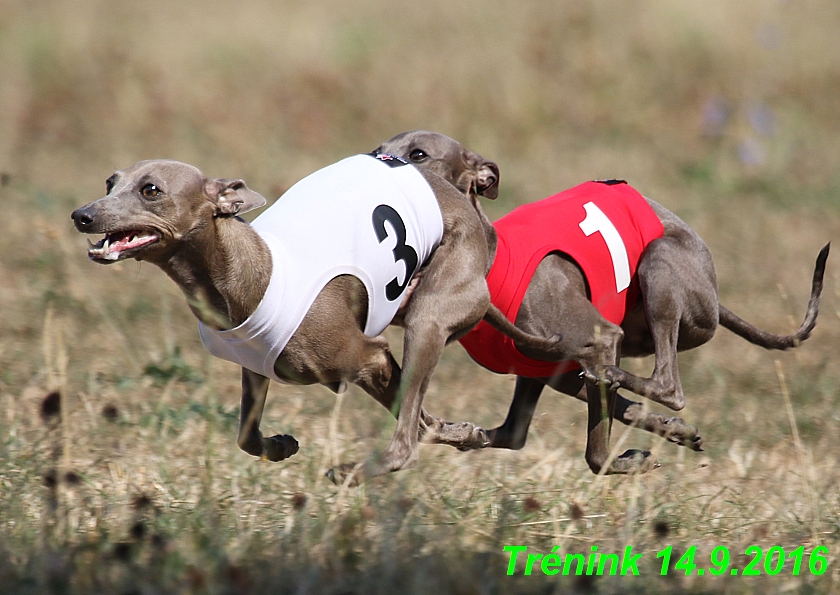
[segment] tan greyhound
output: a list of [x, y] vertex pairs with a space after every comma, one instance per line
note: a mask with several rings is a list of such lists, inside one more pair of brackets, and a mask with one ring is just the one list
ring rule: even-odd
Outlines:
[[[589, 415], [586, 459], [593, 472], [620, 473], [649, 470], [657, 464], [648, 451], [629, 450], [609, 463], [609, 438], [612, 416], [699, 451], [703, 442], [697, 430], [679, 418], [645, 412], [642, 406], [615, 393], [622, 387], [679, 411], [685, 403], [677, 365], [677, 352], [698, 347], [711, 339], [719, 323], [754, 344], [769, 349], [789, 349], [808, 338], [816, 323], [829, 244], [824, 247], [817, 258], [809, 304], [803, 323], [793, 335], [777, 335], [760, 330], [732, 313], [718, 302], [716, 276], [709, 249], [699, 235], [669, 210], [649, 199], [644, 199], [662, 224], [662, 236], [652, 241], [642, 252], [636, 273], [640, 291], [639, 298], [628, 310], [619, 327], [605, 319], [589, 299], [586, 275], [570, 256], [555, 252], [545, 254], [530, 279], [505, 279], [506, 283], [528, 283], [519, 310], [512, 313], [518, 327], [530, 334], [548, 336], [562, 335], [562, 359], [579, 363], [582, 369], [543, 377], [518, 376], [513, 401], [504, 424], [488, 432], [491, 447], [519, 449], [525, 445], [528, 428], [544, 385], [587, 402]], [[477, 195], [498, 196], [499, 166], [463, 148], [457, 141], [433, 132], [417, 131], [401, 134], [380, 146], [378, 150], [406, 158], [420, 169], [439, 174], [468, 195], [481, 216], [491, 253], [496, 253], [497, 233], [478, 203]], [[651, 378], [639, 378], [617, 367], [621, 356], [640, 357], [655, 355], [655, 367]], [[516, 343], [521, 354], [539, 360], [552, 360], [551, 354]], [[485, 172], [481, 175], [466, 175], [471, 171]]]
[[[384, 203], [405, 190], [402, 179], [411, 179], [437, 211], [440, 238], [432, 239], [428, 254], [418, 253], [408, 242], [400, 213], [385, 205], [361, 214], [362, 226], [349, 230], [339, 221], [337, 234], [346, 234], [348, 243], [384, 253], [386, 266], [401, 268], [385, 287], [367, 284], [346, 270], [315, 285], [309, 306], [304, 308], [279, 353], [271, 352], [267, 365], [252, 353], [245, 357], [252, 365], [242, 368], [241, 414], [238, 444], [246, 452], [275, 462], [297, 453], [299, 443], [290, 435], [263, 436], [259, 428], [270, 378], [295, 385], [320, 383], [339, 393], [348, 381], [358, 385], [399, 418], [394, 436], [383, 452], [360, 466], [345, 464], [330, 478], [341, 483], [354, 468], [358, 471], [349, 481], [411, 467], [418, 461], [418, 438], [464, 449], [484, 447], [489, 441], [484, 430], [469, 423], [446, 423], [424, 412], [421, 404], [432, 372], [446, 343], [465, 334], [490, 311], [487, 319], [525, 343], [551, 352], [559, 339], [529, 338], [492, 307], [484, 278], [491, 260], [478, 214], [460, 192], [436, 174], [418, 173], [411, 165], [379, 155], [357, 156], [352, 163], [366, 172], [385, 175], [396, 165], [403, 166], [399, 184], [386, 187]], [[283, 269], [308, 268], [308, 262], [283, 260], [285, 247], [273, 248], [268, 243], [273, 233], [260, 233], [237, 215], [265, 205], [265, 199], [240, 180], [210, 179], [193, 166], [171, 160], [142, 161], [113, 174], [106, 182], [107, 195], [74, 211], [72, 218], [79, 232], [105, 235], [96, 245], [89, 242], [89, 258], [102, 265], [129, 258], [155, 263], [181, 288], [200, 323], [203, 341], [210, 347], [217, 332], [220, 337], [250, 321]], [[406, 327], [402, 371], [395, 361], [383, 337], [364, 332], [372, 309], [371, 293], [385, 294], [379, 301], [403, 304], [386, 321]], [[352, 178], [353, 169], [332, 176], [334, 186], [315, 187], [315, 199], [332, 198], [347, 204], [346, 193], [368, 191], [367, 173]], [[310, 226], [295, 219], [285, 229], [296, 237], [325, 234], [305, 206], [295, 216], [308, 220]], [[254, 222], [274, 211], [274, 220], [284, 224], [283, 202], [288, 193]], [[268, 316], [284, 312], [282, 301]], [[408, 201], [403, 218], [416, 208]]]

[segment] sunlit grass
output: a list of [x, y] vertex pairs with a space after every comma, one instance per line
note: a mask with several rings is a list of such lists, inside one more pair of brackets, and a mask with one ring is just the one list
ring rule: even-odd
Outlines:
[[[654, 451], [662, 466], [645, 476], [595, 478], [584, 463], [585, 406], [546, 389], [523, 451], [462, 453], [424, 444], [418, 468], [375, 479], [360, 489], [335, 488], [323, 475], [335, 462], [361, 460], [387, 443], [395, 424], [388, 414], [358, 389], [337, 397], [322, 387], [272, 387], [262, 426], [300, 439], [301, 452], [279, 465], [252, 459], [235, 447], [240, 376], [235, 366], [211, 358], [200, 346], [194, 321], [178, 289], [156, 268], [131, 262], [102, 267], [89, 263], [68, 218], [72, 209], [101, 195], [109, 173], [144, 157], [170, 157], [194, 163], [211, 176], [241, 177], [271, 200], [312, 170], [413, 128], [449, 133], [501, 166], [501, 198], [484, 204], [492, 217], [587, 179], [622, 177], [684, 218], [706, 239], [716, 260], [721, 298], [727, 306], [765, 329], [789, 333], [802, 318], [816, 252], [840, 232], [840, 186], [838, 13], [837, 3], [531, 3], [427, 2], [384, 7], [380, 2], [96, 3], [92, 2], [0, 3], [0, 199], [5, 209], [0, 264], [0, 593], [471, 593], [732, 593], [833, 592], [840, 576], [840, 458], [836, 440], [840, 426], [840, 307], [836, 255], [830, 257], [819, 325], [809, 342], [791, 353], [767, 353], [722, 330], [710, 344], [679, 359], [689, 405], [680, 414], [703, 434], [705, 453], [691, 452], [616, 424], [612, 443]], [[829, 570], [821, 577], [799, 576], [660, 578], [655, 552], [669, 544], [681, 552], [696, 544], [699, 564], [717, 546], [726, 546], [742, 569], [746, 546], [829, 547]], [[503, 421], [514, 381], [477, 368], [459, 347], [451, 346], [435, 372], [425, 404], [436, 415], [493, 427]], [[640, 577], [558, 578], [506, 576], [505, 544], [524, 544], [543, 554], [559, 544], [564, 552], [644, 551]], [[651, 361], [625, 362], [636, 373], [650, 373]], [[387, 331], [398, 353], [399, 332]]]

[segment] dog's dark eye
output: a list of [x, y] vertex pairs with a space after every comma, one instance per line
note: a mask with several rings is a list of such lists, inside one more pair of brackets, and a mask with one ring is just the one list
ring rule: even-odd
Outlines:
[[106, 196], [108, 193], [109, 195], [112, 190], [114, 186], [115, 181], [115, 177], [113, 176], [106, 180]]
[[156, 198], [162, 194], [162, 191], [155, 185], [150, 183], [143, 186], [141, 190], [142, 197], [153, 199], [151, 198]]
[[410, 160], [415, 163], [419, 163], [424, 161], [430, 156], [426, 153], [421, 149], [413, 149], [409, 155]]

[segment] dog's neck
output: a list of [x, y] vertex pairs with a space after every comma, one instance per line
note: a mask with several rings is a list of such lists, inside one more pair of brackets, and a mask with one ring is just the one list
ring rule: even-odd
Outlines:
[[489, 273], [489, 269], [492, 265], [494, 261], [498, 242], [498, 236], [495, 229], [483, 210], [479, 201], [479, 197], [475, 191], [471, 188], [468, 195], [478, 215], [481, 222], [487, 244], [489, 257], [488, 262], [488, 268], [485, 274]]
[[238, 218], [214, 218], [211, 224], [190, 234], [182, 246], [165, 261], [157, 264], [183, 291], [194, 314], [202, 323], [217, 330], [226, 330], [242, 324], [256, 309], [266, 291], [272, 270], [270, 249], [248, 223]]

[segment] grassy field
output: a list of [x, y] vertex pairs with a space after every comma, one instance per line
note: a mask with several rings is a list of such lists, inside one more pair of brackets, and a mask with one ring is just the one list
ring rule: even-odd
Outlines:
[[[387, 443], [395, 422], [356, 388], [338, 398], [323, 387], [272, 387], [263, 425], [267, 432], [291, 432], [302, 444], [298, 455], [277, 465], [252, 459], [235, 447], [240, 376], [235, 366], [212, 358], [201, 348], [194, 320], [177, 288], [155, 267], [128, 262], [102, 268], [90, 263], [68, 216], [74, 208], [102, 195], [107, 176], [139, 159], [165, 157], [191, 162], [213, 177], [240, 177], [270, 199], [307, 174], [346, 155], [368, 151], [400, 131], [423, 128], [447, 133], [501, 166], [501, 198], [484, 204], [491, 217], [591, 178], [624, 178], [681, 216], [707, 239], [717, 263], [721, 302], [768, 331], [789, 332], [800, 322], [818, 249], [840, 236], [840, 5], [834, 0], [781, 0], [485, 2], [192, 1], [0, 0], [0, 201], [4, 207], [0, 261], [0, 594], [454, 593], [834, 593], [840, 591], [840, 281], [837, 253], [829, 259], [819, 325], [810, 341], [794, 352], [767, 353], [721, 330], [711, 343], [679, 360], [689, 405], [679, 415], [702, 430], [706, 452], [692, 453], [639, 431], [615, 426], [613, 444], [654, 450], [662, 467], [642, 477], [594, 477], [584, 463], [585, 405], [546, 390], [523, 451], [464, 453], [424, 444], [418, 468], [377, 479], [358, 489], [337, 489], [323, 475], [337, 461], [358, 460]], [[459, 346], [450, 346], [434, 375], [425, 403], [433, 414], [493, 427], [503, 420], [515, 380], [478, 369]], [[642, 553], [638, 576], [566, 577], [507, 573], [506, 545], [527, 545], [530, 552], [624, 552]], [[748, 546], [805, 548], [800, 576], [794, 578], [790, 559], [778, 575], [744, 576], [660, 576], [656, 553], [670, 544], [677, 556], [696, 545], [698, 566], [708, 569], [713, 548], [728, 547], [732, 567], [745, 569]], [[810, 552], [827, 547], [825, 572], [812, 575]], [[652, 361], [624, 362], [634, 372], [649, 373]]]

